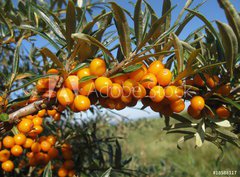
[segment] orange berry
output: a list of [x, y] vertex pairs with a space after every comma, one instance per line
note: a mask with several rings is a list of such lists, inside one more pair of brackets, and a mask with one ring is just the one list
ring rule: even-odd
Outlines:
[[74, 102], [74, 107], [79, 111], [85, 111], [89, 109], [91, 104], [91, 103], [88, 97], [81, 95], [79, 95], [75, 97]]
[[46, 78], [42, 79], [40, 79], [37, 81], [36, 88], [38, 92], [43, 92], [48, 89], [49, 85], [47, 84], [49, 84], [49, 80]]
[[220, 106], [220, 107], [216, 109], [216, 112], [220, 119], [228, 119], [230, 116], [230, 111], [224, 106]]
[[29, 159], [30, 158], [34, 157], [34, 153], [32, 152], [27, 152], [26, 155]]
[[110, 109], [115, 109], [115, 104], [116, 104], [114, 99], [108, 98], [105, 100], [105, 104], [102, 106]]
[[206, 83], [209, 88], [211, 88], [215, 87], [215, 83], [214, 79], [207, 74], [204, 74], [205, 80], [206, 78]]
[[130, 95], [123, 92], [123, 94], [121, 96], [121, 101], [125, 103], [126, 104], [130, 103], [132, 101], [133, 97], [130, 93]]
[[134, 88], [139, 84], [134, 80], [130, 79], [127, 79], [123, 84], [123, 91], [128, 95], [132, 94], [134, 92]]
[[32, 166], [36, 166], [37, 165], [37, 161], [35, 157], [30, 157], [29, 160], [29, 165]]
[[26, 119], [32, 120], [36, 117], [32, 115], [28, 115], [27, 117], [26, 115]]
[[145, 88], [150, 89], [157, 85], [157, 79], [155, 75], [151, 73], [149, 73], [144, 76], [143, 77], [141, 81], [141, 83]]
[[63, 158], [66, 160], [71, 160], [73, 157], [72, 151], [67, 150], [67, 151], [62, 152]]
[[117, 84], [123, 85], [124, 82], [129, 78], [127, 74], [125, 74], [112, 78], [112, 81], [115, 83], [119, 83]]
[[148, 68], [148, 72], [153, 74], [157, 76], [158, 73], [160, 69], [164, 69], [164, 66], [161, 61], [155, 60], [157, 61], [153, 61]]
[[47, 90], [42, 96], [42, 98], [48, 98], [49, 99], [56, 98], [56, 91], [51, 90]]
[[49, 69], [47, 72], [47, 74], [58, 74], [60, 72], [56, 69], [52, 68], [53, 69]]
[[48, 154], [44, 153], [43, 154], [43, 164], [45, 165], [51, 160]]
[[73, 103], [74, 99], [74, 95], [72, 91], [68, 88], [62, 88], [58, 90], [57, 94], [57, 98], [60, 104], [64, 106], [71, 105], [69, 104]]
[[50, 159], [54, 159], [57, 158], [59, 153], [57, 149], [53, 147], [51, 147], [48, 152], [48, 154], [50, 158]]
[[206, 84], [205, 83], [199, 74], [198, 74], [196, 75], [195, 75], [193, 80], [195, 85], [201, 87], [202, 87]]
[[158, 82], [161, 86], [165, 86], [169, 85], [172, 79], [172, 74], [170, 70], [168, 69], [161, 69], [158, 71], [157, 78]]
[[37, 116], [40, 117], [44, 117], [46, 113], [46, 111], [47, 110], [43, 109], [39, 111], [38, 112]]
[[144, 63], [142, 63], [142, 67], [134, 71], [129, 74], [130, 79], [131, 79], [138, 82], [139, 81], [143, 78], [143, 76], [147, 74], [147, 68]]
[[46, 152], [51, 148], [51, 144], [47, 141], [42, 141], [40, 145], [41, 145], [41, 147], [42, 151]]
[[38, 153], [35, 153], [34, 157], [35, 157], [37, 164], [43, 164], [44, 162], [44, 153], [40, 152], [36, 152]]
[[16, 145], [12, 147], [11, 150], [11, 154], [17, 157], [18, 156], [20, 156], [23, 152], [23, 150], [21, 146], [17, 145]]
[[68, 170], [72, 170], [74, 167], [74, 161], [72, 160], [67, 160], [63, 163], [63, 167], [67, 169]]
[[52, 110], [47, 110], [48, 115], [50, 116], [54, 116], [55, 115], [57, 111], [54, 109]]
[[73, 170], [69, 170], [68, 175], [68, 177], [74, 177], [75, 175], [75, 171]]
[[105, 77], [100, 77], [95, 80], [95, 84], [96, 90], [103, 94], [106, 94], [107, 95], [112, 86], [112, 82], [109, 78]]
[[155, 102], [160, 102], [164, 99], [165, 93], [165, 92], [162, 86], [154, 86], [150, 91], [149, 95], [152, 101]]
[[41, 145], [37, 142], [36, 142], [32, 144], [31, 149], [32, 152], [36, 153], [41, 151]]
[[126, 104], [120, 100], [114, 100], [116, 101], [115, 104], [115, 109], [117, 110], [121, 110], [125, 108], [126, 106]]
[[55, 121], [59, 121], [61, 118], [61, 114], [57, 112], [53, 117], [53, 118]]
[[173, 112], [179, 113], [183, 111], [185, 107], [185, 104], [183, 100], [181, 99], [178, 100], [173, 102], [171, 102], [170, 106]]
[[66, 177], [68, 174], [68, 170], [63, 167], [62, 167], [60, 168], [59, 168], [58, 172], [58, 176], [61, 177]]
[[90, 80], [80, 83], [80, 88], [79, 93], [82, 95], [88, 96], [89, 95], [94, 91], [95, 87], [94, 81], [93, 80]]
[[71, 145], [67, 143], [63, 143], [65, 144], [62, 144], [61, 148], [62, 152], [66, 151], [71, 150]]
[[55, 144], [57, 140], [55, 136], [51, 135], [49, 135], [46, 140], [52, 145], [56, 145]]
[[29, 138], [28, 137], [23, 145], [24, 148], [31, 148], [32, 144], [34, 143], [33, 139]]
[[117, 83], [113, 83], [109, 93], [109, 97], [114, 99], [119, 98], [121, 97], [123, 90], [121, 85]]
[[70, 77], [69, 75], [65, 81], [64, 80], [64, 85], [65, 87], [70, 89], [74, 91], [78, 90], [79, 88], [79, 80], [78, 76], [74, 75], [70, 75]]
[[18, 133], [20, 134], [16, 134], [14, 137], [14, 140], [16, 145], [23, 145], [26, 141], [26, 136], [22, 133]]
[[0, 162], [4, 162], [8, 160], [10, 158], [10, 154], [9, 150], [5, 149], [4, 149], [0, 151]]
[[195, 119], [200, 119], [201, 117], [201, 112], [202, 111], [193, 109], [191, 105], [190, 105], [187, 110], [188, 114]]
[[90, 64], [90, 71], [92, 75], [98, 76], [102, 76], [106, 71], [106, 65], [104, 60], [100, 58], [96, 58], [92, 60]]
[[228, 84], [221, 86], [217, 91], [217, 93], [221, 94], [223, 96], [228, 96], [230, 94], [231, 88], [230, 84]]
[[183, 89], [179, 87], [173, 86], [167, 86], [165, 89], [165, 96], [168, 100], [173, 101], [175, 101], [181, 99], [184, 93]]
[[83, 77], [84, 77], [92, 75], [91, 74], [90, 69], [88, 68], [82, 68], [84, 69], [80, 69], [77, 73], [77, 75], [80, 81]]
[[19, 124], [17, 126], [18, 130], [23, 133], [27, 133], [30, 132], [33, 126], [33, 124], [32, 120], [23, 118]]
[[7, 172], [11, 172], [14, 168], [14, 163], [10, 160], [6, 160], [8, 161], [3, 162], [1, 166], [4, 171]]
[[15, 144], [14, 138], [10, 136], [7, 136], [3, 138], [3, 146], [6, 148], [12, 148]]
[[203, 97], [199, 96], [194, 96], [191, 100], [191, 107], [195, 110], [201, 111], [203, 109], [205, 105], [205, 101], [204, 101]]
[[39, 117], [35, 117], [32, 122], [33, 122], [34, 126], [38, 125], [42, 125], [43, 119], [44, 118]]
[[36, 125], [33, 127], [33, 131], [38, 134], [42, 133], [43, 129], [43, 127], [39, 125]]
[[38, 142], [41, 143], [43, 141], [47, 140], [47, 137], [46, 136], [43, 136], [39, 137], [39, 138]]
[[137, 99], [141, 99], [145, 97], [146, 95], [146, 89], [142, 86], [144, 85], [138, 84], [134, 89], [133, 96]]

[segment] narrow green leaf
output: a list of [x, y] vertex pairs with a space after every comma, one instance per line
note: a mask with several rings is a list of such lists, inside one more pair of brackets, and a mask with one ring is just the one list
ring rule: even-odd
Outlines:
[[98, 40], [93, 37], [86, 34], [80, 33], [79, 33], [72, 34], [72, 37], [75, 38], [80, 39], [86, 42], [94, 45], [98, 47], [104, 52], [113, 60], [114, 60], [114, 58], [110, 51], [102, 44]]
[[240, 104], [239, 104], [231, 99], [226, 97], [224, 97], [219, 94], [213, 94], [219, 97], [229, 103], [234, 106], [239, 110], [240, 110]]
[[201, 147], [202, 146], [205, 139], [205, 126], [204, 119], [202, 119], [198, 125], [197, 132], [195, 133], [196, 141], [196, 145], [197, 147]]
[[145, 5], [146, 3], [147, 8], [151, 15], [151, 25], [153, 25], [158, 19], [158, 17], [156, 13], [151, 6], [146, 0], [144, 0]]
[[184, 7], [178, 15], [178, 17], [174, 24], [174, 25], [178, 24], [182, 17], [185, 11], [185, 9], [186, 9], [192, 4], [193, 0], [187, 0], [187, 2], [186, 2]]
[[46, 166], [45, 166], [43, 174], [43, 177], [52, 177], [52, 170], [51, 166], [51, 162], [50, 160]]
[[74, 69], [69, 72], [69, 74], [75, 73], [77, 71], [87, 66], [87, 63], [81, 63], [77, 65]]
[[183, 70], [184, 58], [183, 47], [178, 37], [173, 33], [172, 34], [174, 47], [175, 51], [175, 55], [177, 60], [177, 69], [178, 73], [182, 72]]
[[238, 46], [240, 51], [240, 16], [237, 10], [231, 3], [229, 0], [218, 0], [218, 2], [220, 5], [220, 7], [224, 9], [226, 16], [230, 26], [231, 26], [237, 37], [239, 46]]
[[159, 32], [158, 29], [160, 28], [168, 14], [177, 6], [175, 6], [172, 8], [163, 15], [162, 17], [157, 20], [156, 21], [152, 26], [149, 31], [146, 35], [142, 42], [137, 46], [136, 52], [137, 52], [142, 49], [143, 46], [158, 32]]
[[74, 32], [75, 34], [76, 26], [76, 21], [75, 6], [73, 1], [71, 0], [69, 0], [68, 3], [66, 13], [66, 34], [67, 48], [70, 53], [73, 45], [73, 41], [74, 42], [71, 36]]
[[131, 46], [130, 31], [128, 23], [126, 17], [124, 13], [124, 10], [114, 2], [110, 2], [114, 16], [115, 22], [117, 29], [121, 46], [122, 52], [127, 59], [130, 55], [131, 51]]
[[13, 28], [11, 23], [7, 17], [6, 19], [3, 15], [3, 13], [1, 9], [0, 10], [0, 18], [3, 23], [5, 23], [5, 24], [7, 27], [10, 33], [10, 37], [4, 42], [7, 42], [9, 38], [10, 40], [14, 35]]
[[82, 83], [90, 80], [98, 78], [95, 76], [91, 75], [89, 76], [85, 76], [79, 80], [79, 83]]
[[197, 12], [189, 9], [185, 9], [188, 11], [199, 18], [200, 19], [204, 22], [209, 29], [214, 35], [216, 38], [216, 42], [219, 46], [221, 51], [223, 52], [224, 51], [224, 47], [223, 47], [219, 36], [217, 32], [211, 23], [207, 20], [205, 16], [200, 13]]
[[174, 52], [174, 50], [169, 50], [171, 51], [163, 51], [155, 53], [142, 56], [136, 56], [136, 60], [135, 57], [132, 62], [131, 61], [129, 65], [133, 65], [131, 64], [136, 63], [149, 59], [151, 57], [158, 57], [162, 55], [164, 56], [168, 54], [170, 54]]
[[138, 46], [142, 40], [143, 30], [143, 17], [141, 8], [142, 2], [142, 0], [138, 0], [135, 7], [134, 14], [134, 27], [135, 33], [137, 44]]
[[65, 67], [64, 66], [62, 62], [58, 59], [56, 55], [51, 52], [48, 48], [43, 48], [39, 51], [46, 57], [49, 57], [53, 62], [55, 64], [60, 68], [64, 70]]
[[142, 66], [143, 65], [139, 63], [134, 65], [128, 66], [128, 67], [123, 69], [123, 72], [126, 73], [132, 72], [137, 70], [141, 68]]
[[112, 168], [110, 167], [107, 171], [102, 174], [101, 177], [110, 177], [111, 172]]
[[[171, 14], [170, 12], [164, 21], [164, 24], [162, 28], [161, 33], [163, 33], [168, 29], [170, 28], [171, 20]], [[167, 11], [171, 9], [171, 0], [164, 0], [163, 3], [162, 11], [162, 15], [164, 15]]]
[[233, 74], [235, 66], [235, 64], [238, 52], [238, 43], [237, 38], [234, 32], [230, 26], [219, 21], [216, 22], [219, 29], [222, 41], [225, 51], [225, 56], [227, 68], [230, 74], [230, 77], [233, 78]]
[[57, 50], [61, 50], [61, 48], [57, 45], [58, 44], [54, 42], [51, 37], [50, 37], [46, 34], [43, 32], [42, 32], [38, 29], [32, 26], [28, 25], [22, 25], [18, 28], [23, 29], [33, 31], [33, 32], [38, 34], [52, 44], [54, 48], [55, 47]]
[[82, 33], [90, 33], [92, 29], [96, 23], [101, 21], [102, 19], [107, 18], [111, 16], [112, 18], [112, 12], [105, 13], [107, 12], [103, 11], [103, 13], [97, 16], [90, 22], [84, 27]]
[[234, 133], [224, 128], [220, 127], [221, 128], [216, 128], [217, 133], [218, 132], [223, 136], [227, 138], [234, 139], [238, 139], [238, 135], [237, 135]]
[[63, 34], [62, 33], [60, 29], [58, 24], [53, 20], [51, 19], [47, 16], [47, 12], [42, 8], [33, 4], [31, 4], [32, 7], [34, 12], [36, 12], [43, 20], [47, 25], [48, 23], [48, 25], [54, 33], [59, 39], [61, 42], [65, 43]]
[[[193, 19], [194, 15], [189, 13], [185, 16], [185, 17], [183, 21], [181, 22], [179, 26], [175, 32], [175, 33], [178, 37], [184, 28], [189, 22], [190, 21]], [[207, 0], [204, 0], [204, 1], [198, 4], [193, 10], [196, 10], [204, 4]], [[196, 31], [197, 33], [197, 30]]]
[[17, 43], [16, 48], [14, 52], [13, 68], [13, 73], [11, 73], [15, 76], [14, 77], [17, 75], [19, 66], [20, 52], [20, 47], [24, 38], [25, 38], [25, 35], [23, 35], [19, 40]]
[[7, 122], [9, 119], [9, 115], [5, 113], [1, 113], [0, 116], [0, 121], [5, 122]]
[[35, 75], [34, 73], [26, 72], [27, 73], [21, 73], [19, 74], [15, 77], [15, 81], [18, 80], [24, 79], [28, 77], [31, 77]]
[[215, 122], [214, 121], [215, 124], [221, 127], [231, 127], [231, 125], [229, 121], [227, 120], [223, 120], [225, 121]]
[[115, 157], [115, 166], [118, 170], [119, 169], [122, 167], [121, 161], [122, 159], [122, 152], [121, 147], [118, 141], [119, 140], [116, 140], [116, 144]]

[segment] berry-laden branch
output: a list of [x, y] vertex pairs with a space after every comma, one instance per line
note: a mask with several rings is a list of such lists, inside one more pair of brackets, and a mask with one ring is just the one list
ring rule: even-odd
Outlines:
[[10, 114], [9, 115], [9, 122], [12, 123], [16, 121], [20, 118], [28, 115], [33, 114], [33, 113], [45, 108], [46, 108], [48, 102], [47, 99], [42, 99], [44, 100], [40, 100], [32, 103], [14, 112]]

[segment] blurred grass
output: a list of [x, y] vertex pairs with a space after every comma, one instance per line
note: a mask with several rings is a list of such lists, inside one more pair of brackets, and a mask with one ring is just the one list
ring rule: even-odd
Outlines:
[[190, 176], [199, 177], [204, 177], [213, 176], [213, 170], [237, 170], [238, 172], [237, 176], [240, 176], [240, 167], [239, 158], [240, 150], [236, 147], [229, 144], [224, 147], [225, 152], [224, 157], [218, 164], [217, 159], [221, 152], [218, 148], [209, 142], [205, 142], [201, 148], [194, 148], [195, 144], [194, 139], [184, 143], [181, 151], [177, 147], [177, 141], [182, 135], [170, 134], [166, 135], [166, 133], [161, 131], [164, 126], [164, 120], [159, 118], [157, 119], [145, 119], [121, 124], [115, 127], [115, 133], [121, 137], [124, 133], [125, 139], [120, 141], [122, 145], [122, 151], [125, 158], [132, 156], [132, 160], [128, 166], [131, 169], [137, 169], [145, 173], [141, 176], [169, 176], [178, 177], [182, 176], [186, 177]]

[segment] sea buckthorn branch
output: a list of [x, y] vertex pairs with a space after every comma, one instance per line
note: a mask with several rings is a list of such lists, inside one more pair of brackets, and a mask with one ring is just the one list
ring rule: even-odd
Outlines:
[[108, 77], [113, 75], [119, 71], [123, 69], [122, 68], [134, 58], [136, 54], [135, 53], [131, 53], [129, 57], [124, 59], [123, 61], [117, 64], [110, 70], [106, 72], [103, 76]]
[[35, 112], [36, 112], [47, 107], [48, 101], [47, 99], [42, 99], [44, 100], [40, 100], [32, 103], [14, 112], [10, 114], [9, 115], [9, 122], [11, 123], [16, 121], [20, 118], [34, 113]]

